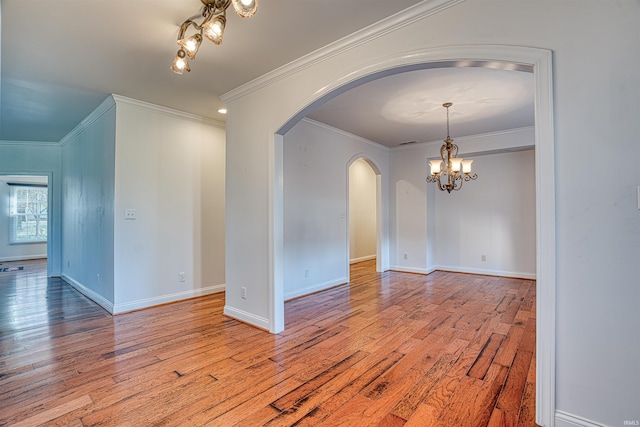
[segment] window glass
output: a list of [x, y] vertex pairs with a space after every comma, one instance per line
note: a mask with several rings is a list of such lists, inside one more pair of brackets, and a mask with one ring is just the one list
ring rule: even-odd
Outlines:
[[10, 185], [10, 229], [11, 243], [20, 243], [43, 242], [47, 242], [48, 191], [47, 187], [38, 186], [16, 185]]

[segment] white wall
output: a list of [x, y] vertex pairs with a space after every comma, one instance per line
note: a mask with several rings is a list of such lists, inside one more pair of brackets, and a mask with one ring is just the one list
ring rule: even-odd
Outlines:
[[[535, 184], [533, 151], [534, 135], [532, 127], [460, 138], [455, 141], [460, 148], [460, 156], [474, 160], [473, 169], [479, 176], [478, 180], [465, 183], [462, 190], [450, 194], [436, 190], [436, 185], [426, 182], [429, 159], [439, 158], [442, 140], [393, 149], [390, 155], [390, 197], [394, 207], [391, 211], [391, 265], [394, 270], [421, 273], [428, 273], [436, 269], [525, 277], [535, 277]], [[518, 198], [518, 212], [525, 212], [527, 228], [518, 225], [521, 220], [512, 206], [498, 191], [508, 192], [511, 203], [514, 196]], [[517, 174], [518, 180], [506, 181], [496, 167], [501, 160], [507, 159], [510, 173]], [[523, 251], [515, 256], [494, 239], [498, 234], [512, 242], [518, 242], [517, 249]], [[487, 262], [479, 261], [482, 254], [487, 255]], [[469, 156], [469, 152], [489, 154]], [[506, 152], [510, 150], [530, 150], [519, 152]], [[488, 220], [477, 223], [480, 217]], [[520, 207], [525, 199], [525, 208]], [[522, 193], [520, 186], [527, 189]], [[490, 249], [492, 254], [484, 253]]]
[[[446, 52], [446, 46], [493, 45], [530, 46], [553, 50], [553, 94], [555, 133], [555, 223], [557, 234], [556, 258], [549, 261], [556, 266], [556, 328], [555, 355], [537, 355], [555, 361], [556, 371], [554, 395], [555, 409], [576, 419], [589, 419], [604, 425], [621, 425], [623, 419], [640, 419], [640, 333], [640, 317], [636, 314], [640, 291], [636, 281], [640, 274], [640, 217], [636, 189], [640, 182], [640, 145], [636, 143], [640, 128], [636, 115], [640, 108], [640, 57], [635, 54], [640, 36], [640, 2], [625, 0], [602, 2], [525, 0], [516, 2], [504, 0], [467, 0], [443, 11], [400, 23], [389, 31], [336, 50], [332, 54], [299, 67], [290, 66], [275, 79], [251, 83], [251, 87], [224, 97], [229, 106], [228, 121], [227, 194], [236, 194], [227, 200], [227, 303], [268, 322], [276, 318], [277, 310], [270, 307], [270, 287], [276, 286], [272, 268], [278, 257], [273, 245], [274, 183], [278, 175], [274, 133], [325, 91], [367, 71], [372, 64], [393, 64], [392, 58], [412, 58], [417, 51]], [[610, 178], [590, 178], [585, 174], [599, 172], [601, 164], [616, 165]], [[245, 285], [253, 299], [242, 306], [236, 291]], [[251, 126], [246, 126], [246, 117], [251, 117]]]
[[348, 186], [348, 164], [355, 157], [367, 157], [385, 174], [388, 169], [388, 149], [325, 126], [311, 120], [304, 120], [287, 132], [284, 138], [284, 271], [284, 296], [288, 299], [337, 285], [348, 281], [349, 252], [347, 234]]
[[50, 228], [48, 236], [48, 273], [51, 277], [60, 275], [61, 261], [61, 197], [62, 193], [61, 168], [61, 149], [56, 143], [26, 142], [0, 141], [0, 174], [45, 175], [49, 177], [50, 192], [51, 196], [49, 202]]
[[[68, 135], [62, 140], [63, 202], [63, 278], [112, 313], [118, 313], [224, 290], [224, 179], [225, 133], [222, 128], [199, 117], [113, 95], [106, 100]], [[125, 209], [136, 209], [136, 220], [124, 220]], [[184, 273], [184, 281], [179, 280], [178, 273]]]
[[10, 186], [6, 183], [35, 183], [47, 185], [48, 181], [48, 176], [8, 175], [0, 176], [0, 261], [21, 260], [47, 257], [47, 243], [10, 244], [10, 225], [9, 221], [10, 201]]
[[376, 173], [365, 159], [358, 159], [349, 166], [349, 207], [348, 211], [349, 221], [349, 257], [351, 263], [375, 258], [376, 254]]
[[62, 140], [62, 177], [63, 189], [62, 212], [62, 277], [72, 285], [111, 312], [114, 304], [113, 249], [113, 240], [114, 226], [113, 215], [116, 108], [112, 98], [107, 98], [104, 102], [68, 134]]
[[534, 150], [496, 154], [465, 157], [473, 160], [473, 172], [478, 174], [478, 180], [463, 183], [462, 189], [451, 193], [436, 191], [435, 204], [435, 218], [428, 218], [427, 221], [435, 221], [435, 252], [437, 269], [455, 271], [527, 278], [536, 278], [536, 228]]
[[[114, 227], [114, 248], [115, 312], [121, 312], [224, 290], [225, 271], [224, 236], [224, 189], [225, 133], [223, 128], [199, 117], [116, 96], [117, 109], [116, 132]], [[136, 209], [136, 220], [128, 220], [124, 218], [125, 209]], [[179, 273], [184, 273], [184, 281], [179, 281]]]
[[[431, 271], [428, 267], [427, 249], [431, 247], [432, 252], [435, 239], [431, 234], [427, 234], [428, 228], [427, 201], [427, 185], [425, 178], [427, 157], [436, 153], [439, 149], [433, 148], [431, 154], [429, 146], [422, 145], [418, 147], [404, 148], [395, 148], [390, 155], [390, 171], [389, 182], [391, 206], [390, 213], [390, 261], [392, 270], [420, 273], [427, 273]], [[436, 262], [429, 259], [431, 268]]]

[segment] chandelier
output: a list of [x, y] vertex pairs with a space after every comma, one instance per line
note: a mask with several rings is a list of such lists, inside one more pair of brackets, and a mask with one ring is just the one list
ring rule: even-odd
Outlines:
[[[216, 45], [221, 45], [226, 22], [226, 9], [232, 4], [237, 14], [244, 18], [250, 17], [254, 15], [257, 9], [258, 0], [200, 0], [203, 4], [202, 15], [204, 19], [200, 25], [189, 18], [182, 24], [178, 33], [177, 42], [180, 47], [170, 68], [174, 73], [181, 74], [185, 71], [189, 72], [190, 70], [188, 59], [195, 59], [196, 55], [204, 36]], [[192, 35], [187, 36], [187, 30], [192, 27], [196, 30]]]
[[471, 165], [474, 160], [466, 160], [456, 157], [458, 153], [458, 146], [452, 142], [455, 141], [449, 137], [449, 108], [453, 104], [449, 102], [443, 104], [447, 112], [447, 136], [440, 150], [441, 159], [431, 160], [430, 165], [431, 175], [426, 178], [426, 182], [433, 182], [438, 184], [438, 188], [442, 191], [446, 190], [449, 194], [453, 190], [460, 190], [464, 181], [468, 181], [477, 179], [477, 174], [471, 174]]

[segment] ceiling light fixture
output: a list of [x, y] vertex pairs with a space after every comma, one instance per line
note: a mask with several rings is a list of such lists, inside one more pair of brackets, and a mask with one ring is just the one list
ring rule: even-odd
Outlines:
[[[477, 174], [471, 174], [471, 165], [474, 160], [466, 160], [456, 157], [458, 154], [458, 146], [452, 142], [455, 141], [450, 138], [449, 129], [449, 108], [453, 104], [449, 102], [443, 104], [447, 112], [447, 136], [440, 150], [441, 160], [431, 160], [430, 165], [431, 175], [426, 178], [426, 182], [433, 182], [438, 184], [438, 188], [442, 191], [446, 191], [449, 193], [454, 190], [460, 190], [464, 181], [468, 181], [477, 179]], [[443, 185], [443, 178], [446, 180]]]
[[[177, 42], [180, 47], [170, 68], [174, 73], [181, 74], [185, 71], [189, 72], [190, 70], [188, 59], [195, 59], [197, 53], [204, 36], [213, 43], [217, 45], [221, 44], [226, 23], [226, 9], [232, 4], [236, 13], [242, 17], [247, 18], [253, 16], [257, 10], [258, 0], [200, 0], [203, 4], [202, 13], [204, 20], [199, 24], [190, 19], [183, 22], [178, 33]], [[196, 31], [187, 37], [187, 32], [192, 27]]]

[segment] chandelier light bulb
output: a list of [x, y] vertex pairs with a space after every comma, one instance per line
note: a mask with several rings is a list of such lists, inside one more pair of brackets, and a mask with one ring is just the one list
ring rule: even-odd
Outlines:
[[232, 0], [233, 7], [238, 15], [244, 18], [247, 18], [252, 16], [256, 13], [258, 5], [258, 0]]
[[224, 15], [219, 15], [207, 21], [202, 25], [205, 37], [206, 37], [215, 44], [219, 46], [222, 42], [223, 33], [226, 23], [226, 19]]
[[176, 73], [181, 75], [185, 71], [190, 72], [190, 68], [187, 60], [185, 51], [181, 48], [177, 53], [175, 58], [170, 69]]
[[451, 167], [453, 172], [460, 172], [461, 168], [461, 164], [463, 160], [462, 158], [452, 158], [450, 159], [451, 163]]
[[193, 38], [189, 38], [186, 42], [185, 45], [186, 49], [190, 51], [194, 51], [197, 47], [197, 43]]
[[178, 40], [178, 44], [183, 47], [186, 52], [187, 56], [191, 59], [195, 59], [196, 54], [198, 50], [202, 40], [202, 36], [198, 33], [191, 36], [185, 39]]
[[440, 173], [442, 161], [438, 159], [439, 160], [431, 160], [430, 163], [430, 170], [432, 175], [436, 175]]
[[462, 163], [462, 170], [464, 174], [468, 174], [471, 173], [471, 165], [473, 162], [473, 160], [463, 160]]

